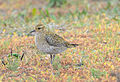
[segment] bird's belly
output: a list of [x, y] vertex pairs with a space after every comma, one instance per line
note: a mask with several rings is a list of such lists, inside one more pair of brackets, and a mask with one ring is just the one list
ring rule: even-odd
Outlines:
[[41, 51], [41, 52], [49, 54], [57, 54], [62, 52], [66, 50], [68, 48], [64, 47], [56, 47], [45, 44], [40, 44], [42, 45], [38, 44], [40, 45], [36, 47]]
[[[53, 54], [57, 54], [62, 52], [66, 50], [68, 48], [64, 47], [57, 47], [49, 45], [45, 40], [41, 38], [38, 39], [37, 35], [35, 38], [35, 43], [39, 51], [44, 52], [42, 53]], [[40, 42], [39, 40], [40, 39]]]

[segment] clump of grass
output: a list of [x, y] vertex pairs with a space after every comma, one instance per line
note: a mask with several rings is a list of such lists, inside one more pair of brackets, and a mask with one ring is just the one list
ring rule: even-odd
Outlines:
[[106, 75], [108, 73], [105, 71], [102, 72], [98, 69], [93, 68], [90, 70], [93, 77], [96, 78], [100, 78], [102, 76]]
[[20, 60], [19, 60], [16, 58], [9, 57], [8, 60], [7, 67], [8, 69], [14, 71], [18, 69], [16, 68], [18, 68], [20, 64]]
[[72, 77], [70, 76], [68, 76], [67, 82], [72, 82]]
[[50, 0], [49, 2], [49, 6], [52, 7], [60, 7], [64, 4], [67, 3], [67, 0]]
[[56, 56], [54, 60], [55, 61], [57, 62], [53, 62], [53, 69], [55, 70], [59, 70], [62, 66], [61, 65], [59, 56]]
[[3, 62], [5, 61], [3, 57], [2, 60], [2, 64], [6, 65], [6, 67], [10, 70], [14, 71], [17, 70], [17, 69], [20, 65], [20, 60], [22, 60], [24, 55], [24, 52], [22, 56], [19, 55], [21, 54], [14, 53], [13, 54], [11, 49], [11, 53], [7, 56], [6, 60], [8, 60], [6, 62], [8, 63]]

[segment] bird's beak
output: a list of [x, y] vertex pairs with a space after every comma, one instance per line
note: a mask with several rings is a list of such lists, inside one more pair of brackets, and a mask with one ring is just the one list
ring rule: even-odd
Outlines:
[[33, 30], [27, 34], [29, 35], [27, 36], [35, 35], [35, 32], [37, 31]]
[[32, 30], [30, 33], [37, 32], [34, 30]]

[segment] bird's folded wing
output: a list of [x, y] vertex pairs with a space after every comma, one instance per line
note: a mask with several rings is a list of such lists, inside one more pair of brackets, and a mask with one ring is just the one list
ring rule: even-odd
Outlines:
[[45, 38], [48, 44], [52, 46], [59, 47], [63, 47], [61, 46], [67, 47], [65, 46], [69, 43], [63, 39], [63, 38], [56, 34], [48, 34], [50, 35], [46, 35]]

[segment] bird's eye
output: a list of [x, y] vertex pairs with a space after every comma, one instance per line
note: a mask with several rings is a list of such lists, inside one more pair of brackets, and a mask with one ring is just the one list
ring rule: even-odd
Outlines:
[[39, 31], [41, 28], [38, 28]]

